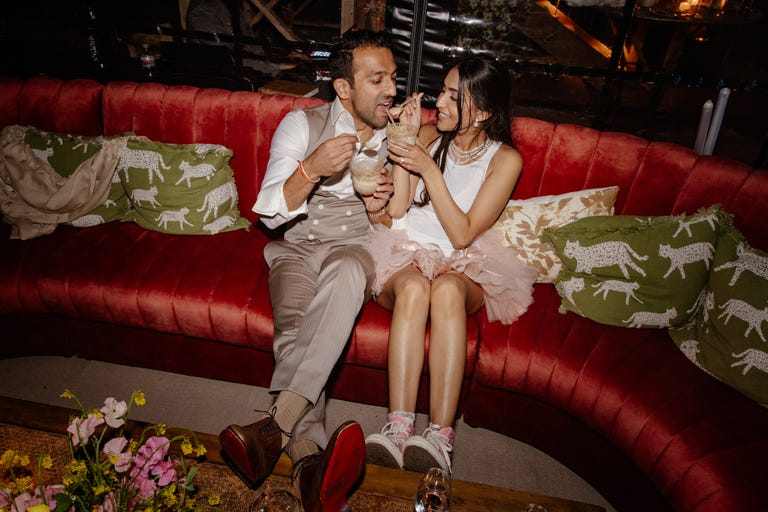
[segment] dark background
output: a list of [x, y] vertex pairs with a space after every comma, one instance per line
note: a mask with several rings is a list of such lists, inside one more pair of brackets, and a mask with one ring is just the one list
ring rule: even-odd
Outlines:
[[[429, 100], [437, 94], [445, 67], [465, 53], [456, 47], [457, 37], [476, 31], [476, 45], [468, 51], [490, 53], [507, 63], [513, 76], [513, 96], [520, 115], [632, 133], [646, 138], [693, 146], [701, 106], [707, 99], [716, 100], [720, 87], [733, 89], [715, 153], [753, 165], [765, 167], [768, 124], [768, 59], [764, 54], [766, 29], [765, 6], [768, 0], [757, 1], [749, 23], [721, 23], [692, 29], [682, 43], [675, 65], [664, 69], [664, 59], [679, 24], [650, 22], [644, 40], [644, 62], [598, 60], [539, 7], [531, 2], [517, 2], [513, 25], [488, 37], [488, 24], [470, 24], [462, 0], [448, 2], [401, 0], [386, 1], [385, 29], [392, 35], [400, 73], [398, 84], [401, 95], [411, 90], [423, 90]], [[276, 77], [311, 83], [323, 72], [324, 60], [306, 57], [314, 49], [325, 49], [339, 37], [340, 2], [315, 0], [296, 16], [293, 12], [299, 1], [281, 0], [275, 10], [302, 40], [288, 42], [265, 19], [255, 26], [256, 39], [230, 39], [230, 49], [190, 44], [190, 33], [182, 30], [178, 0], [137, 0], [126, 2], [99, 0], [29, 0], [5, 3], [0, 18], [0, 74], [25, 77], [47, 74], [63, 78], [88, 77], [104, 82], [112, 80], [151, 80], [165, 83], [256, 90]], [[611, 47], [622, 19], [622, 10], [574, 6], [562, 1], [555, 4], [588, 33]], [[296, 66], [275, 76], [242, 66], [243, 42], [262, 46], [269, 61], [292, 61]], [[148, 44], [157, 61], [151, 77], [142, 72], [138, 58], [142, 43]], [[414, 44], [414, 19], [423, 34], [424, 44]], [[321, 96], [331, 97], [328, 82], [319, 82]], [[627, 29], [637, 30], [637, 19]]]

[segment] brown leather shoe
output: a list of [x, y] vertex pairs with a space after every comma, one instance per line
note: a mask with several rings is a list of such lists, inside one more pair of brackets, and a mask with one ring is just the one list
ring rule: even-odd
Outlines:
[[219, 439], [225, 458], [238, 476], [250, 487], [255, 488], [272, 472], [280, 456], [282, 449], [282, 431], [270, 415], [257, 422], [246, 426], [230, 425], [219, 434]]
[[365, 446], [363, 432], [359, 424], [353, 421], [347, 421], [337, 428], [331, 438], [325, 451], [304, 457], [295, 464], [292, 472], [294, 481], [298, 478], [298, 485], [304, 512], [341, 512], [345, 507], [350, 491], [362, 475], [365, 465]]

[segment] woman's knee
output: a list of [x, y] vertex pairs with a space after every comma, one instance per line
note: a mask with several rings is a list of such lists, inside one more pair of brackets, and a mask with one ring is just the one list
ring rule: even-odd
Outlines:
[[394, 294], [397, 302], [412, 307], [425, 307], [429, 305], [430, 301], [431, 286], [429, 280], [420, 273], [415, 272], [402, 276], [398, 276], [393, 288]]
[[438, 277], [432, 282], [431, 291], [431, 302], [433, 307], [454, 309], [464, 308], [467, 296], [467, 284], [460, 274], [450, 273], [444, 274]]

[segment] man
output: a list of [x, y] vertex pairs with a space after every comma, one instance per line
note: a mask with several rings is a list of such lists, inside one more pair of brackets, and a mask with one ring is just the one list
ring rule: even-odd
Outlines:
[[225, 454], [244, 481], [255, 487], [272, 471], [282, 450], [286, 450], [293, 463], [292, 474], [305, 511], [337, 512], [345, 506], [348, 493], [361, 475], [366, 461], [362, 428], [353, 421], [344, 422], [327, 441], [324, 427], [326, 382], [349, 338], [360, 309], [368, 298], [374, 271], [373, 261], [365, 248], [370, 232], [370, 221], [379, 218], [393, 190], [391, 179], [383, 169], [375, 194], [361, 198], [354, 193], [347, 165], [364, 144], [386, 155], [385, 136], [388, 111], [395, 95], [396, 66], [385, 35], [363, 30], [347, 34], [334, 48], [329, 63], [336, 97], [333, 102], [309, 109], [290, 112], [280, 123], [273, 138], [269, 164], [254, 209], [268, 228], [287, 225], [284, 240], [269, 243], [263, 252], [270, 269], [269, 285], [274, 317], [274, 352], [276, 365], [269, 391], [278, 395], [266, 418], [247, 426], [230, 425], [218, 435]]

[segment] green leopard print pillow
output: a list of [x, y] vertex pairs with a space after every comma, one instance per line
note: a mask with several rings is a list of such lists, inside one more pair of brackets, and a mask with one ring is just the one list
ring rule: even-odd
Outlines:
[[734, 229], [725, 233], [718, 242], [713, 264], [711, 268], [707, 287], [701, 298], [702, 306], [693, 320], [686, 325], [668, 330], [669, 334], [680, 349], [692, 362], [708, 373], [763, 405], [768, 407], [768, 300], [768, 254], [751, 247], [741, 233]]
[[116, 170], [133, 206], [134, 220], [144, 228], [168, 233], [183, 234], [214, 234], [224, 231], [250, 228], [250, 223], [239, 215], [238, 196], [232, 169], [228, 166], [233, 152], [222, 145], [204, 144], [167, 144], [143, 139], [129, 140]]
[[546, 229], [541, 238], [552, 245], [563, 266], [554, 282], [562, 300], [560, 309], [571, 311], [601, 323], [632, 328], [664, 328], [685, 323], [696, 313], [697, 299], [701, 291], [705, 287], [716, 244], [724, 228], [731, 226], [732, 217], [715, 206], [691, 216], [636, 217], [630, 216], [600, 216], [584, 218], [557, 229]]

